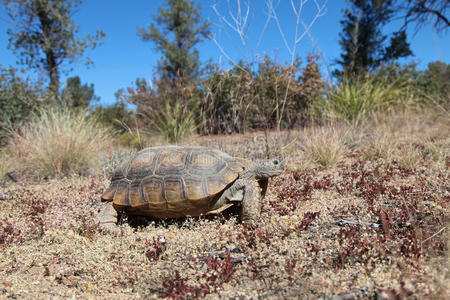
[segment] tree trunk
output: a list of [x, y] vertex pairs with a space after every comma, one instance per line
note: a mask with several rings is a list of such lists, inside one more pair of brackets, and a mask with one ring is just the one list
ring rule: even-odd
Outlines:
[[57, 97], [59, 94], [59, 78], [57, 57], [53, 49], [51, 32], [52, 24], [53, 20], [49, 19], [48, 12], [45, 7], [41, 6], [38, 9], [38, 15], [42, 31], [43, 40], [41, 44], [46, 57], [46, 62], [45, 67], [50, 80], [50, 88]]
[[50, 82], [50, 86], [51, 90], [56, 94], [54, 95], [59, 95], [59, 81], [58, 66], [55, 59], [53, 51], [48, 51], [47, 53], [46, 51], [47, 69], [48, 74], [49, 72]]

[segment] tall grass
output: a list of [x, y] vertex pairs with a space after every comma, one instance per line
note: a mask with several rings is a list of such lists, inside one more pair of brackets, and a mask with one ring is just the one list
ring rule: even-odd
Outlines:
[[326, 98], [317, 103], [316, 108], [325, 119], [339, 120], [349, 124], [359, 124], [364, 120], [373, 116], [373, 114], [384, 111], [389, 111], [396, 108], [409, 105], [413, 96], [411, 90], [408, 80], [401, 78], [391, 81], [387, 77], [383, 77], [370, 74], [365, 75], [367, 76], [353, 78], [355, 77], [344, 76], [341, 82], [329, 92]]
[[100, 156], [112, 143], [111, 137], [107, 130], [99, 125], [96, 120], [87, 116], [85, 111], [77, 111], [50, 109], [41, 111], [33, 116], [31, 121], [20, 128], [12, 132], [12, 136], [8, 146], [8, 151], [11, 155], [15, 169], [23, 172], [24, 174], [39, 178], [48, 177], [55, 177], [73, 174], [86, 174], [99, 165], [101, 161]]

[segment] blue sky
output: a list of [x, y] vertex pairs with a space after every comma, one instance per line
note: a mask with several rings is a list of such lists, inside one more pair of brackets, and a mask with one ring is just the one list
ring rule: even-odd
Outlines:
[[[87, 33], [93, 33], [97, 30], [102, 30], [107, 34], [102, 45], [86, 53], [95, 64], [88, 68], [81, 64], [74, 64], [68, 76], [79, 75], [83, 83], [94, 83], [96, 95], [101, 96], [101, 103], [107, 105], [115, 102], [114, 94], [118, 89], [131, 87], [137, 77], [152, 80], [154, 69], [160, 56], [151, 42], [143, 42], [137, 35], [137, 27], [145, 27], [152, 22], [152, 16], [164, 2], [163, 0], [136, 0], [127, 2], [116, 0], [85, 0], [73, 18], [79, 27], [79, 35], [83, 36]], [[273, 0], [278, 18], [278, 22], [283, 32], [286, 42], [284, 42], [276, 21], [273, 17], [268, 20], [268, 10], [265, 4], [266, 0], [252, 0], [247, 21], [248, 27], [245, 38], [245, 47], [238, 34], [226, 24], [225, 20], [217, 15], [213, 8], [214, 4], [217, 10], [227, 21], [231, 21], [230, 11], [237, 15], [237, 0], [196, 0], [202, 6], [202, 15], [213, 23], [211, 29], [217, 42], [206, 41], [199, 45], [200, 59], [205, 62], [211, 59], [225, 68], [229, 66], [231, 60], [247, 59], [251, 61], [263, 54], [267, 54], [280, 62], [290, 61], [291, 54], [287, 48], [293, 49], [296, 24], [296, 18], [289, 0]], [[308, 52], [321, 53], [324, 76], [326, 76], [327, 70], [335, 68], [334, 61], [339, 58], [340, 50], [339, 43], [340, 21], [343, 15], [342, 11], [347, 5], [344, 0], [328, 0], [321, 16], [316, 19], [309, 32], [297, 44], [295, 54], [304, 59]], [[414, 60], [420, 62], [420, 68], [424, 68], [429, 62], [439, 60], [450, 63], [450, 40], [447, 34], [436, 35], [428, 25], [413, 36], [410, 31], [409, 40], [415, 56], [401, 62]], [[11, 51], [7, 49], [8, 39], [6, 32], [9, 25], [5, 20], [6, 16], [3, 6], [0, 6], [0, 64], [16, 66], [17, 59]], [[317, 10], [313, 0], [309, 0], [303, 8], [301, 15], [304, 23], [309, 24], [315, 17]], [[402, 23], [398, 22], [385, 27], [386, 32], [393, 32]], [[241, 11], [244, 16], [247, 11], [247, 0], [241, 0]], [[305, 31], [300, 26], [298, 36]], [[326, 0], [317, 0], [321, 5]], [[61, 80], [65, 82], [65, 75]]]

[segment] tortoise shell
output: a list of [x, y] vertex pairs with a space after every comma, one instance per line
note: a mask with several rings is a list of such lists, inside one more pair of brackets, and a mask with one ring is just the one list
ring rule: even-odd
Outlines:
[[240, 172], [244, 169], [243, 165], [227, 154], [220, 151], [204, 147], [189, 147], [168, 146], [164, 147], [154, 147], [145, 149], [132, 156], [118, 167], [113, 174], [110, 187], [102, 194], [102, 201], [113, 201], [113, 205], [117, 211], [126, 211], [131, 214], [144, 215], [162, 218], [186, 216], [197, 216], [208, 212], [226, 189], [238, 178]]

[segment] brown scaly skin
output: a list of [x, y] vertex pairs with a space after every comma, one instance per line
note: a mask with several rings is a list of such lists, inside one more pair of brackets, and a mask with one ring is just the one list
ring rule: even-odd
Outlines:
[[[117, 220], [117, 210], [122, 210], [131, 215], [150, 216], [158, 218], [189, 216], [196, 216], [204, 214], [219, 213], [237, 203], [241, 203], [242, 209], [242, 221], [254, 224], [258, 221], [261, 208], [261, 200], [264, 196], [267, 188], [268, 178], [281, 174], [284, 170], [284, 163], [281, 159], [260, 160], [250, 164], [247, 168], [243, 168], [233, 159], [224, 153], [216, 150], [198, 147], [172, 147], [146, 148], [116, 169], [110, 188], [102, 196], [103, 203], [98, 216], [98, 221], [103, 228], [112, 228]], [[203, 206], [197, 207], [193, 206], [195, 199], [187, 198], [178, 198], [172, 194], [166, 201], [166, 211], [163, 206], [155, 209], [152, 208], [156, 200], [152, 198], [143, 198], [136, 188], [141, 188], [143, 193], [148, 189], [154, 194], [160, 192], [159, 188], [146, 185], [146, 178], [155, 178], [159, 181], [161, 176], [169, 176], [164, 178], [173, 178], [187, 182], [201, 178], [214, 188], [216, 188], [217, 194], [211, 194], [197, 202]], [[180, 166], [181, 160], [176, 158], [172, 160], [174, 165], [178, 167], [178, 171], [171, 171], [170, 175], [152, 175], [162, 171], [159, 166], [173, 153], [188, 157], [185, 167]], [[210, 163], [213, 168], [225, 163], [224, 167], [220, 167], [220, 173], [209, 171], [212, 176], [210, 180], [209, 175], [189, 175], [189, 172], [197, 170], [197, 162], [202, 163], [203, 156], [206, 161], [202, 164]], [[225, 180], [232, 177], [237, 178], [221, 189], [217, 190], [218, 184], [216, 179]], [[127, 174], [135, 174], [140, 171], [138, 178], [131, 182]], [[186, 184], [186, 190], [182, 188], [171, 190], [186, 195], [188, 186]], [[189, 192], [200, 189], [200, 186], [189, 184]], [[134, 206], [135, 203], [141, 203], [148, 200], [149, 206]], [[163, 193], [172, 187], [166, 185], [160, 193]], [[196, 162], [189, 159], [193, 154], [197, 158]], [[163, 167], [172, 168], [171, 161]], [[233, 175], [234, 170], [242, 170]], [[215, 157], [212, 165], [210, 158]], [[219, 174], [226, 174], [226, 178]]]

